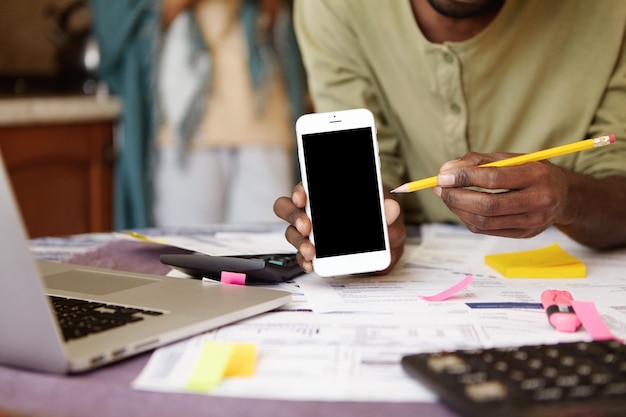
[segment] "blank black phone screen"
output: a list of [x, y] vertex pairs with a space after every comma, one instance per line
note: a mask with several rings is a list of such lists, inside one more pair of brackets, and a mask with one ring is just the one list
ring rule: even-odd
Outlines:
[[384, 227], [379, 198], [379, 190], [375, 160], [375, 150], [370, 127], [302, 135], [302, 141], [308, 186], [309, 200], [316, 250], [316, 255], [319, 258], [385, 250]]

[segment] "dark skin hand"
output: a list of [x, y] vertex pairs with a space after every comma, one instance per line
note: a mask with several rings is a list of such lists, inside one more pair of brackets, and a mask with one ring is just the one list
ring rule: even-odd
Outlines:
[[[576, 241], [591, 248], [604, 249], [626, 246], [626, 177], [613, 176], [602, 179], [593, 179], [559, 167], [547, 161], [533, 162], [511, 167], [477, 167], [482, 164], [514, 156], [509, 153], [482, 154], [470, 152], [458, 160], [450, 161], [443, 165], [438, 176], [439, 186], [432, 189], [470, 230], [476, 233], [513, 238], [528, 238], [539, 234], [551, 226], [555, 226]], [[311, 272], [315, 248], [308, 238], [311, 232], [311, 223], [305, 211], [306, 195], [301, 183], [294, 187], [291, 197], [280, 197], [275, 201], [274, 210], [277, 216], [289, 223], [285, 233], [286, 238], [297, 250], [298, 261], [304, 271]], [[390, 269], [397, 263], [403, 252], [406, 239], [406, 231], [399, 205], [386, 190], [385, 211], [387, 217], [392, 258]], [[495, 193], [481, 192], [464, 187], [475, 187], [501, 191]], [[342, 208], [338, 208], [338, 215], [342, 214]]]
[[[505, 153], [481, 154], [470, 152], [458, 160], [448, 162], [442, 166], [438, 178], [438, 185], [433, 190], [470, 230], [476, 233], [516, 238], [525, 238], [535, 236], [553, 225], [580, 243], [596, 249], [606, 249], [626, 245], [626, 222], [624, 212], [626, 205], [626, 177], [614, 176], [598, 180], [587, 177], [559, 167], [547, 161], [533, 162], [511, 167], [478, 167], [477, 165], [513, 156]], [[508, 192], [486, 193], [464, 188], [469, 186], [491, 189], [508, 189]], [[613, 221], [607, 222], [607, 217]]]
[[[300, 265], [305, 272], [313, 272], [312, 260], [315, 255], [315, 248], [309, 239], [312, 228], [311, 222], [305, 211], [306, 195], [303, 187], [300, 182], [293, 189], [291, 197], [279, 197], [274, 204], [274, 213], [289, 224], [285, 233], [286, 238], [297, 250], [297, 258]], [[392, 198], [389, 192], [385, 189], [385, 213], [387, 221], [392, 261], [389, 268], [381, 273], [388, 271], [398, 262], [404, 251], [404, 246], [406, 239], [406, 230], [398, 202]], [[338, 216], [343, 212], [342, 208], [338, 207]], [[345, 221], [353, 221], [351, 217]]]

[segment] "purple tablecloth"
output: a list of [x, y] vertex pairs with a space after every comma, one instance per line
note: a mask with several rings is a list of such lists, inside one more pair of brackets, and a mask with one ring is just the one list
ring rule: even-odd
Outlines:
[[[349, 417], [392, 416], [459, 417], [439, 404], [288, 401], [229, 398], [199, 395], [145, 392], [132, 389], [130, 384], [143, 368], [151, 354], [146, 353], [113, 365], [81, 375], [63, 376], [38, 373], [0, 366], [0, 409], [38, 417], [117, 417], [121, 416], [180, 417], [203, 416], [236, 417], [322, 417], [336, 416]], [[95, 249], [79, 252], [67, 258], [65, 262], [139, 272], [165, 274], [169, 269], [158, 261], [160, 253], [184, 252], [180, 249], [137, 241], [112, 240], [95, 245]]]

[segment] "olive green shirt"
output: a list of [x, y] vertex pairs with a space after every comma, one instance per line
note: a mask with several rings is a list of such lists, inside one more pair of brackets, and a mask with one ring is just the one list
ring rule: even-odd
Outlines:
[[[295, 25], [309, 80], [309, 86], [315, 110], [321, 112], [361, 107], [370, 109], [376, 118], [384, 184], [392, 188], [406, 182], [436, 175], [442, 163], [460, 157], [469, 151], [526, 153], [610, 133], [615, 134], [617, 141], [609, 146], [552, 159], [554, 163], [596, 178], [617, 174], [626, 176], [626, 0], [507, 0], [497, 16], [481, 33], [466, 41], [435, 44], [428, 41], [418, 28], [409, 0], [297, 0], [295, 6]], [[406, 220], [413, 222], [458, 220], [430, 190], [402, 195]]]

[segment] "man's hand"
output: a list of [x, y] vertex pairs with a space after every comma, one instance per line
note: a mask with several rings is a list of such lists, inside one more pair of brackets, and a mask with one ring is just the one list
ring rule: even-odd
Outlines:
[[[297, 260], [305, 272], [313, 272], [312, 260], [315, 255], [315, 247], [309, 239], [312, 228], [311, 222], [305, 211], [306, 195], [303, 187], [301, 182], [294, 187], [291, 197], [279, 197], [274, 204], [274, 213], [289, 224], [285, 232], [286, 239], [297, 249]], [[397, 201], [386, 197], [384, 204], [388, 227], [392, 262], [387, 270], [391, 269], [399, 260], [404, 250], [404, 245], [406, 238], [406, 229], [402, 219], [400, 207]], [[350, 208], [342, 207], [337, 207], [337, 216], [342, 216]], [[355, 216], [349, 216], [345, 221], [359, 221]], [[336, 232], [341, 234], [341, 229]]]
[[291, 198], [283, 196], [278, 198], [273, 205], [274, 213], [289, 224], [285, 232], [286, 239], [296, 248], [298, 262], [305, 272], [313, 272], [312, 260], [315, 255], [315, 248], [308, 238], [311, 232], [312, 228], [311, 222], [306, 213], [304, 208], [306, 204], [306, 195], [303, 188], [302, 183], [298, 183], [293, 189]]
[[[438, 176], [438, 185], [433, 190], [470, 230], [476, 233], [517, 238], [525, 238], [535, 236], [554, 224], [567, 225], [573, 221], [575, 214], [569, 206], [569, 188], [567, 171], [547, 161], [527, 163], [510, 167], [478, 167], [478, 165], [514, 156], [506, 153], [481, 154], [470, 152], [458, 160], [448, 162], [442, 166]], [[480, 193], [475, 188], [488, 190]], [[477, 187], [470, 190], [464, 187]]]

